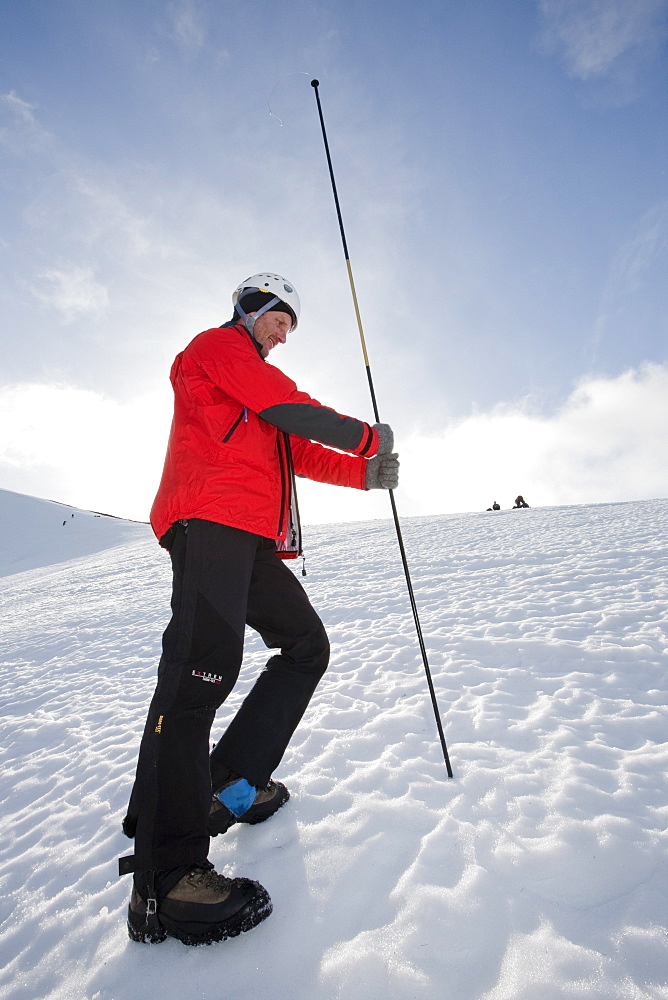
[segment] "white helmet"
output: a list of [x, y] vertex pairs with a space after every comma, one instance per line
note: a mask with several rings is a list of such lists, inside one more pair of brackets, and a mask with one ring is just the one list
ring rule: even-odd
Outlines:
[[[279, 275], [271, 273], [259, 273], [248, 278], [241, 282], [234, 292], [232, 297], [233, 305], [251, 331], [255, 319], [281, 302], [287, 306], [287, 311], [293, 316], [292, 331], [296, 328], [300, 314], [300, 302], [298, 294], [294, 288], [286, 279]], [[253, 292], [267, 294], [267, 302], [249, 310], [256, 313], [256, 317], [248, 317], [238, 301]]]

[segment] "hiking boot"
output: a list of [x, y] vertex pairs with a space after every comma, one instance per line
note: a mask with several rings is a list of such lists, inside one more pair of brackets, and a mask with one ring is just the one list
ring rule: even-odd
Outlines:
[[236, 936], [256, 926], [272, 913], [272, 904], [268, 893], [259, 883], [245, 878], [228, 879], [211, 869], [196, 867], [180, 879], [161, 901], [147, 903], [133, 886], [128, 912], [128, 934], [133, 941], [145, 943], [158, 943], [171, 936], [188, 945], [210, 944]]
[[227, 831], [233, 824], [238, 823], [256, 824], [264, 821], [274, 814], [289, 798], [288, 789], [282, 783], [270, 780], [266, 787], [258, 787], [252, 806], [238, 817], [219, 800], [217, 796], [213, 796], [208, 820], [207, 831], [210, 837], [214, 837]]

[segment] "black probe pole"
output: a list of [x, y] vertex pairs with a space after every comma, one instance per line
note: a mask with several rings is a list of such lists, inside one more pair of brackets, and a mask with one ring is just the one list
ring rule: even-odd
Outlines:
[[[375, 420], [380, 424], [380, 419], [362, 325], [347, 245], [325, 126], [318, 89], [320, 81], [313, 79], [310, 84], [314, 89], [336, 209], [351, 290], [360, 337]], [[454, 777], [446, 744], [442, 725], [415, 599], [397, 510], [393, 492], [389, 490], [390, 501], [412, 610], [438, 731], [449, 779]]]

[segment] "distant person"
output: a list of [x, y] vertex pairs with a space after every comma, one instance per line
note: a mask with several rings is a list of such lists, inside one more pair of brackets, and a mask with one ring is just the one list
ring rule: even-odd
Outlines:
[[529, 508], [529, 504], [525, 501], [522, 495], [518, 495], [515, 500], [515, 503], [513, 509], [525, 508]]
[[[189, 945], [210, 944], [251, 929], [272, 912], [269, 894], [256, 880], [218, 875], [208, 858], [210, 839], [236, 823], [256, 824], [272, 816], [290, 798], [287, 788], [272, 777], [328, 663], [329, 645], [325, 630], [296, 576], [281, 560], [301, 555], [301, 535], [295, 493], [295, 476], [362, 490], [397, 487], [398, 467], [391, 427], [344, 416], [313, 399], [265, 358], [297, 327], [301, 303], [293, 286], [279, 275], [262, 273], [243, 281], [233, 294], [234, 315], [229, 322], [198, 334], [175, 360], [170, 375], [176, 399], [163, 475], [149, 519], [159, 542], [170, 554], [173, 571], [172, 618], [164, 634], [157, 683], [140, 747], [136, 778], [122, 830], [135, 841], [134, 855], [120, 860], [121, 872], [135, 875], [128, 913], [128, 931], [132, 940], [156, 944], [170, 935]], [[215, 713], [232, 691], [241, 667], [246, 624], [259, 633], [272, 656], [209, 756], [209, 736]]]
[[486, 511], [493, 511], [500, 510], [501, 508], [497, 501], [494, 501], [491, 507], [486, 509], [488, 510]]

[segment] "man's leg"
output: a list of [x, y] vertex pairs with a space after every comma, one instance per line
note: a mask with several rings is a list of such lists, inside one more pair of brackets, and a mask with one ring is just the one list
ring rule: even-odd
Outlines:
[[157, 683], [141, 745], [135, 785], [124, 827], [127, 834], [135, 837], [135, 868], [139, 870], [171, 870], [207, 858], [209, 844], [206, 823], [210, 806], [211, 790], [208, 753], [210, 729], [216, 710], [234, 686], [241, 663], [246, 606], [258, 536], [203, 520], [190, 520], [187, 529], [178, 524], [170, 553], [174, 566], [173, 615], [165, 633]]
[[261, 635], [267, 647], [281, 649], [279, 653], [271, 658], [211, 755], [211, 775], [213, 788], [216, 792], [228, 779], [230, 772], [240, 775], [252, 785], [264, 788], [277, 767], [318, 683], [328, 664], [329, 644], [324, 628], [301, 585], [291, 570], [276, 556], [273, 542], [265, 540], [260, 542], [256, 556], [248, 596], [247, 623]]
[[260, 883], [244, 878], [229, 879], [216, 873], [207, 858], [209, 843], [206, 827], [211, 799], [208, 740], [215, 709], [224, 700], [236, 680], [241, 659], [247, 594], [258, 537], [207, 521], [191, 520], [186, 528], [175, 528], [170, 548], [174, 567], [173, 617], [165, 633], [157, 684], [142, 742], [136, 780], [124, 826], [125, 833], [135, 838], [134, 875], [134, 884], [128, 909], [128, 930], [131, 940], [153, 944], [171, 936], [191, 945], [220, 941], [255, 927], [271, 913], [271, 899]]

